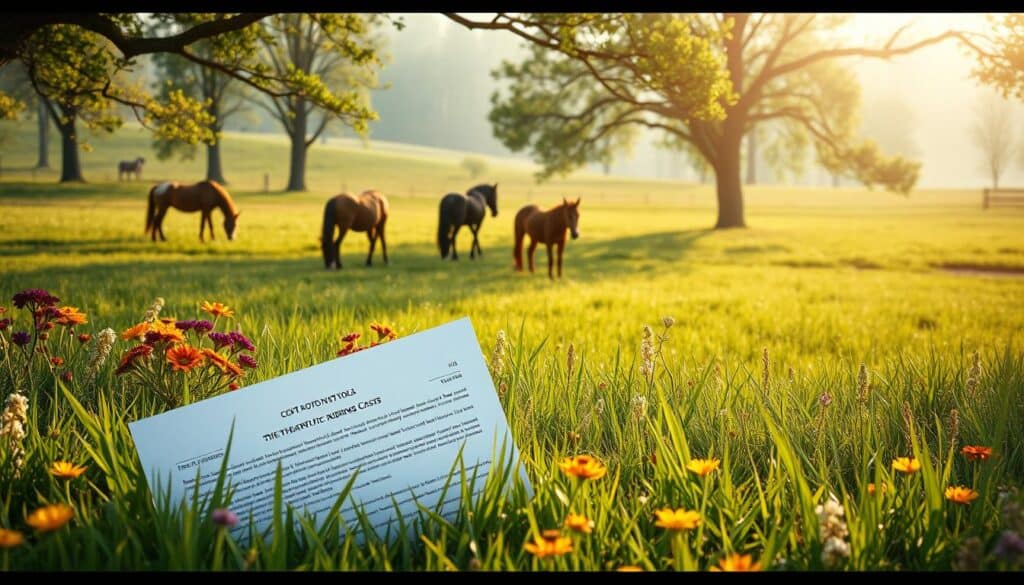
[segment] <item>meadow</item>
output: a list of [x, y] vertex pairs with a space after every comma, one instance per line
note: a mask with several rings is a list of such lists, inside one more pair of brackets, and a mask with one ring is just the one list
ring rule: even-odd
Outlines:
[[[232, 542], [208, 517], [221, 502], [195, 502], [181, 509], [150, 500], [125, 423], [167, 408], [113, 369], [130, 344], [120, 338], [93, 384], [81, 378], [89, 350], [62, 339], [60, 369], [37, 359], [30, 381], [4, 376], [4, 397], [18, 383], [29, 398], [23, 469], [14, 477], [11, 449], [0, 448], [0, 527], [24, 533], [24, 543], [0, 550], [3, 568], [368, 569], [709, 569], [740, 553], [766, 569], [1020, 569], [1021, 559], [1005, 541], [1024, 530], [1018, 489], [1024, 476], [1024, 357], [1018, 335], [1024, 323], [1024, 212], [1011, 209], [981, 210], [979, 191], [920, 190], [907, 197], [858, 189], [750, 186], [747, 230], [713, 231], [714, 187], [673, 181], [648, 181], [583, 173], [537, 186], [526, 163], [490, 158], [488, 175], [473, 181], [459, 166], [459, 153], [342, 142], [312, 147], [306, 194], [281, 193], [288, 149], [282, 140], [229, 134], [224, 143], [228, 187], [242, 212], [237, 239], [227, 243], [215, 211], [216, 242], [198, 242], [198, 216], [171, 211], [164, 224], [168, 242], [154, 243], [143, 235], [145, 196], [154, 180], [200, 180], [202, 161], [147, 162], [142, 183], [116, 182], [116, 160], [150, 155], [147, 135], [133, 128], [90, 139], [95, 150], [82, 155], [87, 185], [55, 185], [55, 173], [31, 172], [35, 144], [31, 124], [5, 124], [0, 183], [0, 290], [8, 316], [20, 313], [7, 302], [19, 290], [42, 287], [89, 316], [76, 332], [121, 331], [139, 322], [156, 297], [166, 300], [160, 316], [199, 319], [201, 301], [220, 301], [236, 311], [230, 323], [254, 341], [260, 366], [244, 375], [243, 386], [335, 358], [343, 335], [380, 321], [407, 335], [468, 314], [475, 327], [536, 494], [501, 497], [495, 484], [453, 520], [424, 513], [411, 538], [355, 544], [339, 539], [337, 520], [318, 527], [277, 524], [272, 541], [255, 534], [251, 550]], [[342, 190], [382, 189], [392, 203], [387, 230], [390, 265], [365, 267], [366, 238], [350, 232], [342, 247], [343, 271], [324, 270], [318, 243], [324, 201]], [[526, 201], [551, 206], [564, 197], [581, 197], [580, 238], [567, 244], [563, 280], [548, 281], [544, 248], [537, 250], [537, 275], [512, 270], [512, 219]], [[470, 260], [468, 231], [459, 234], [460, 261], [441, 261], [435, 244], [438, 199], [482, 181], [499, 183], [499, 216], [486, 218], [481, 233], [482, 259]], [[561, 527], [569, 511], [593, 521], [592, 532], [563, 529], [574, 550], [541, 558], [523, 548], [543, 531]], [[34, 531], [24, 523], [31, 510], [55, 501], [72, 504], [76, 518], [53, 533]], [[559, 461], [578, 454], [593, 455], [609, 470], [601, 479], [577, 480], [560, 471]], [[692, 530], [659, 526], [655, 512], [664, 508], [696, 510], [701, 522]], [[88, 467], [79, 478], [61, 480], [47, 470], [58, 458]], [[970, 504], [947, 500], [946, 488], [958, 484], [978, 492]], [[891, 466], [896, 457], [917, 457], [921, 469], [902, 474]], [[705, 476], [686, 467], [703, 458], [719, 459], [719, 467]], [[991, 458], [972, 460], [960, 451], [968, 444], [992, 448]], [[508, 334], [504, 358], [493, 355], [499, 330]], [[271, 192], [263, 192], [263, 173], [271, 176]], [[61, 378], [62, 368], [77, 372], [70, 382]], [[643, 350], [645, 324], [654, 329]]]

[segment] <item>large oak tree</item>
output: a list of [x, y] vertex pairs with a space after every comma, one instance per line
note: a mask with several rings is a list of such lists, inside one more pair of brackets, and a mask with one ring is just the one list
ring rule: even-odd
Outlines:
[[741, 146], [745, 135], [756, 125], [766, 124], [777, 129], [774, 150], [792, 153], [812, 144], [820, 161], [831, 173], [848, 175], [870, 186], [877, 184], [905, 193], [915, 184], [920, 164], [882, 154], [876, 144], [856, 136], [859, 89], [852, 74], [836, 61], [845, 57], [887, 58], [907, 53], [955, 35], [950, 32], [913, 42], [901, 43], [902, 28], [880, 47], [851, 47], [835, 42], [829, 34], [844, 21], [839, 15], [793, 14], [501, 14], [481, 20], [448, 13], [449, 18], [471, 29], [508, 30], [531, 43], [533, 55], [521, 64], [506, 63], [496, 74], [510, 85], [506, 93], [495, 95], [491, 118], [496, 135], [512, 150], [528, 149], [544, 166], [543, 176], [570, 171], [586, 163], [605, 161], [630, 140], [634, 129], [645, 126], [666, 133], [672, 142], [705, 160], [716, 176], [718, 211], [717, 228], [743, 227], [745, 220], [741, 172]]

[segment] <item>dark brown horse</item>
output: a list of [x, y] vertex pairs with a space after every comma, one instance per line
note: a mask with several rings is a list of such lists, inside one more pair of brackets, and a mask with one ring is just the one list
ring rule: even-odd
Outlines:
[[515, 216], [515, 239], [514, 256], [517, 271], [523, 271], [522, 250], [523, 239], [527, 233], [531, 239], [528, 251], [529, 267], [530, 272], [534, 273], [534, 253], [538, 243], [544, 243], [547, 247], [549, 277], [553, 280], [552, 269], [553, 260], [552, 246], [557, 244], [557, 254], [558, 276], [562, 277], [562, 262], [563, 252], [566, 241], [566, 231], [570, 231], [573, 240], [579, 237], [578, 226], [580, 197], [573, 204], [563, 198], [563, 204], [546, 211], [541, 211], [537, 205], [527, 205], [520, 209]]
[[240, 214], [231, 197], [225, 189], [216, 182], [207, 180], [193, 185], [183, 186], [176, 182], [163, 182], [153, 187], [149, 193], [146, 220], [146, 232], [152, 234], [152, 240], [156, 241], [158, 234], [162, 241], [167, 241], [161, 226], [168, 209], [172, 207], [185, 212], [202, 211], [200, 226], [200, 240], [204, 241], [204, 230], [208, 223], [211, 239], [215, 239], [212, 217], [212, 211], [215, 207], [220, 209], [224, 216], [223, 226], [229, 241], [234, 239], [237, 229], [237, 219]]
[[[342, 269], [340, 246], [348, 230], [367, 232], [370, 247], [366, 265], [371, 266], [376, 240], [380, 239], [384, 264], [388, 264], [385, 234], [385, 226], [389, 212], [389, 203], [382, 193], [373, 190], [364, 192], [357, 197], [346, 193], [338, 195], [328, 200], [325, 207], [321, 240], [322, 252], [326, 268]], [[336, 240], [334, 240], [335, 227], [340, 229]]]

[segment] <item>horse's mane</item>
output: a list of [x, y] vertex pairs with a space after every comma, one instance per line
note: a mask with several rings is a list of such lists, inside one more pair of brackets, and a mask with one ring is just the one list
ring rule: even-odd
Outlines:
[[486, 193], [495, 191], [494, 186], [489, 184], [479, 184], [469, 189], [466, 193], [467, 196], [475, 191], [480, 193], [482, 195], [486, 196]]
[[238, 213], [238, 209], [230, 195], [220, 184], [212, 180], [203, 181], [210, 185], [214, 190], [218, 192], [232, 214], [235, 215]]

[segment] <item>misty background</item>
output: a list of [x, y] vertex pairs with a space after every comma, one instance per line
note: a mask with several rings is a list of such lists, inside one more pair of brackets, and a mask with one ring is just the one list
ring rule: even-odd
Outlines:
[[[372, 103], [381, 120], [371, 123], [370, 148], [374, 141], [396, 142], [529, 160], [525, 154], [512, 153], [493, 137], [488, 117], [491, 95], [499, 85], [490, 74], [503, 60], [521, 60], [526, 53], [519, 38], [506, 31], [470, 31], [437, 13], [397, 14], [406, 25], [400, 32], [387, 25], [385, 52], [389, 58], [379, 77], [383, 88], [372, 93]], [[949, 41], [888, 61], [857, 58], [841, 61], [858, 75], [862, 88], [861, 135], [876, 140], [887, 154], [901, 154], [923, 162], [918, 187], [978, 188], [989, 183], [981, 152], [972, 140], [971, 129], [990, 89], [980, 87], [969, 76], [975, 60], [959, 44]], [[902, 40], [912, 40], [947, 29], [985, 30], [988, 24], [983, 14], [857, 14], [837, 33], [837, 42], [881, 47], [896, 28], [913, 21]], [[608, 171], [616, 175], [697, 181], [700, 177], [682, 154], [656, 147], [657, 134], [645, 130], [630, 154], [621, 153]], [[810, 152], [802, 175], [779, 175], [758, 156], [757, 183], [832, 185], [832, 178], [815, 164]], [[254, 108], [228, 122], [227, 129], [279, 133], [279, 125]], [[1005, 187], [1024, 187], [1024, 152], [1017, 153], [999, 182]], [[1011, 110], [1013, 133], [1024, 151], [1024, 103], [1012, 100], [1004, 105]], [[327, 132], [330, 137], [342, 135], [338, 125]], [[605, 172], [595, 165], [591, 171]]]

